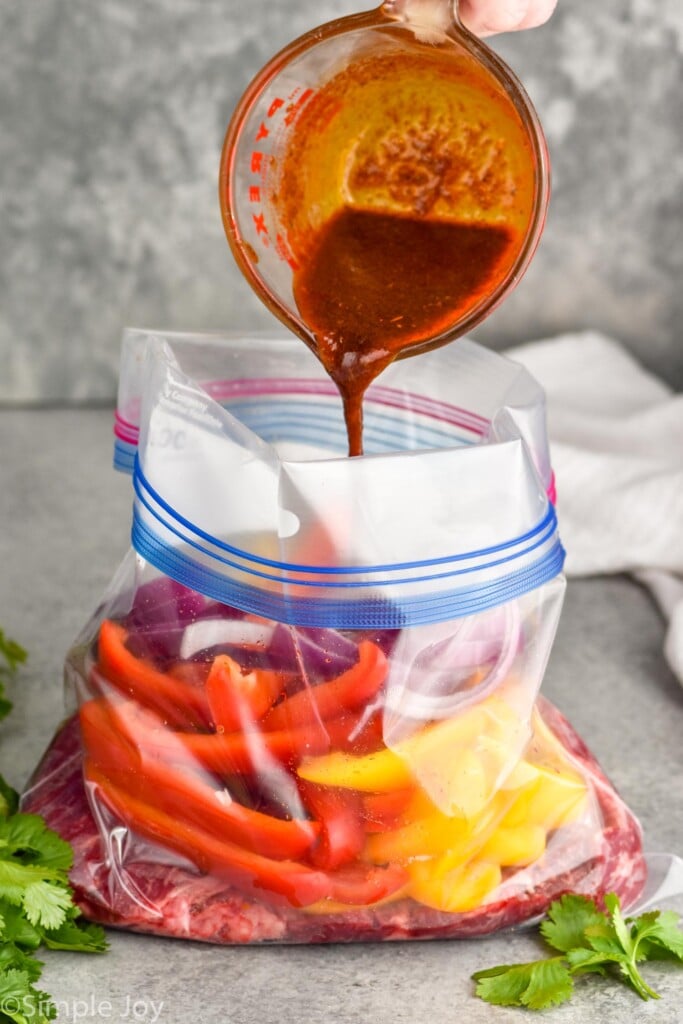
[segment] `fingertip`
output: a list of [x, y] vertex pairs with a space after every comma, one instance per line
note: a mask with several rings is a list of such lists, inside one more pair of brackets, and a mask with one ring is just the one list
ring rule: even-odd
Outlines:
[[539, 27], [547, 22], [553, 14], [557, 4], [557, 0], [530, 0], [526, 14], [522, 21], [517, 27], [518, 30]]
[[506, 0], [502, 3], [498, 0], [460, 0], [459, 11], [461, 19], [468, 29], [478, 35], [489, 35], [502, 32], [512, 31], [527, 16], [529, 0]]
[[484, 36], [536, 27], [548, 20], [556, 5], [557, 0], [493, 0], [460, 0], [459, 11], [463, 24], [476, 35]]

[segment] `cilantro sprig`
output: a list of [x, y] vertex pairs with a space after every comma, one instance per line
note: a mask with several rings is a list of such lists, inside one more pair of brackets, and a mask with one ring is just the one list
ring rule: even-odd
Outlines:
[[679, 915], [671, 911], [650, 911], [633, 918], [623, 916], [618, 897], [612, 893], [604, 897], [605, 911], [599, 910], [593, 900], [576, 894], [567, 894], [552, 903], [540, 928], [546, 943], [561, 954], [531, 962], [500, 966], [476, 972], [472, 977], [476, 982], [476, 994], [485, 1001], [499, 1006], [517, 1006], [535, 1010], [543, 1009], [566, 1002], [574, 994], [574, 977], [586, 974], [613, 975], [627, 982], [643, 1000], [660, 998], [642, 976], [639, 966], [643, 961], [667, 959], [683, 964], [683, 933], [678, 925]]
[[[18, 812], [19, 798], [17, 793], [0, 775], [0, 1024], [45, 1024], [56, 1016], [56, 1009], [49, 995], [35, 987], [44, 966], [35, 953], [41, 948], [87, 952], [103, 952], [107, 947], [104, 930], [98, 926], [84, 923], [74, 902], [68, 876], [74, 858], [71, 846], [49, 828], [40, 816]], [[4, 687], [26, 660], [26, 652], [0, 630], [0, 721], [13, 707], [5, 695]]]

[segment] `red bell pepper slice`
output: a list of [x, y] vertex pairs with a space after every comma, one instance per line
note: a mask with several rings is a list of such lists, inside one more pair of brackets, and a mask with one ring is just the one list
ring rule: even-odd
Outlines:
[[402, 817], [408, 808], [416, 792], [413, 787], [376, 794], [362, 794], [364, 825], [365, 832], [372, 833], [390, 831], [400, 826], [402, 822]]
[[111, 620], [104, 620], [100, 627], [97, 646], [98, 654], [97, 669], [102, 676], [124, 695], [155, 711], [171, 725], [183, 727], [190, 725], [208, 725], [211, 717], [204, 689], [181, 681], [157, 669], [149, 662], [133, 655], [126, 647], [126, 629]]
[[396, 863], [378, 867], [356, 862], [345, 866], [330, 875], [332, 886], [331, 898], [343, 904], [361, 906], [367, 906], [385, 899], [395, 894], [407, 884], [409, 877], [404, 867]]
[[311, 727], [364, 706], [376, 695], [386, 678], [388, 664], [385, 653], [374, 643], [366, 640], [359, 644], [359, 661], [333, 680], [303, 689], [282, 701], [264, 719], [263, 728], [269, 731], [297, 728]]
[[212, 665], [212, 661], [179, 661], [172, 665], [168, 670], [168, 675], [182, 683], [197, 688], [201, 688], [205, 687], [207, 678]]
[[265, 715], [282, 693], [286, 681], [284, 676], [277, 672], [259, 668], [244, 672], [236, 661], [226, 654], [215, 657], [206, 681], [206, 694], [214, 726], [218, 732], [232, 732], [248, 726]]
[[314, 865], [331, 871], [345, 864], [357, 860], [363, 849], [365, 842], [365, 834], [362, 817], [362, 802], [359, 795], [352, 791], [320, 786], [300, 780], [299, 787], [305, 805], [322, 827], [318, 841], [311, 853], [311, 860]]
[[[334, 749], [358, 755], [375, 752], [383, 747], [383, 711], [379, 709], [371, 714], [363, 721], [357, 717], [348, 714], [335, 721], [347, 723], [345, 733], [335, 734], [336, 743]], [[329, 728], [331, 722], [324, 723]]]
[[180, 821], [176, 816], [133, 796], [116, 786], [92, 763], [86, 761], [85, 770], [87, 781], [97, 788], [97, 795], [130, 830], [140, 836], [174, 851], [190, 860], [202, 871], [223, 879], [255, 897], [272, 903], [303, 907], [330, 896], [331, 886], [330, 877], [322, 872], [292, 860], [277, 860], [252, 852], [237, 844], [216, 838], [198, 825]]
[[86, 762], [86, 779], [97, 789], [98, 795], [130, 830], [144, 838], [175, 851], [192, 862], [202, 871], [224, 879], [241, 890], [265, 902], [304, 908], [325, 899], [354, 905], [365, 906], [390, 896], [407, 882], [407, 874], [399, 865], [391, 865], [386, 868], [363, 864], [348, 865], [334, 873], [323, 872], [291, 860], [276, 860], [245, 850], [238, 845], [217, 839], [198, 826], [190, 826], [150, 804], [132, 797], [113, 785], [94, 765]]
[[[310, 850], [321, 832], [320, 824], [304, 819], [281, 819], [243, 806], [230, 798], [227, 791], [212, 785], [205, 775], [188, 765], [175, 765], [147, 758], [118, 733], [112, 719], [101, 701], [92, 700], [83, 704], [80, 710], [81, 731], [90, 764], [97, 768], [112, 784], [134, 798], [150, 803], [188, 825], [198, 825], [217, 838], [241, 844], [250, 850], [277, 858], [300, 858]], [[222, 792], [226, 799], [220, 800]]]
[[110, 702], [108, 710], [117, 731], [121, 733], [132, 747], [151, 757], [172, 762], [189, 763], [221, 776], [240, 774], [253, 775], [267, 774], [273, 767], [274, 760], [288, 766], [295, 766], [305, 757], [326, 753], [348, 741], [348, 736], [354, 725], [345, 719], [336, 719], [314, 729], [301, 729], [273, 732], [263, 732], [257, 727], [234, 733], [219, 733], [176, 731], [169, 729], [155, 713], [132, 701]]

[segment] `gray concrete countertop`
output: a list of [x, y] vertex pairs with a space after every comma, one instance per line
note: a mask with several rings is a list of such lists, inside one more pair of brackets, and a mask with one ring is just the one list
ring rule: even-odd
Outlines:
[[[199, 1019], [205, 1024], [315, 1024], [333, 1019], [339, 1024], [441, 1024], [522, 1021], [525, 1011], [491, 1007], [474, 998], [471, 971], [494, 964], [537, 958], [539, 946], [531, 933], [508, 934], [481, 941], [322, 947], [224, 948], [111, 932], [111, 951], [104, 957], [46, 953], [42, 985], [58, 1003], [59, 1021], [140, 1021], [179, 1024]], [[111, 469], [111, 412], [107, 410], [7, 410], [0, 412], [0, 625], [29, 650], [30, 661], [11, 691], [16, 709], [0, 728], [0, 769], [16, 787], [23, 784], [62, 716], [61, 665], [66, 649], [91, 612], [127, 548], [131, 503], [130, 481]], [[572, 582], [543, 690], [573, 722], [644, 826], [647, 850], [683, 852], [683, 692], [666, 668], [661, 653], [663, 626], [647, 594], [629, 580], [619, 578]], [[595, 978], [579, 983], [573, 1002], [542, 1015], [545, 1022], [683, 1023], [683, 971], [654, 964], [647, 975], [663, 999], [645, 1004], [627, 988]], [[683, 912], [682, 898], [668, 904]]]

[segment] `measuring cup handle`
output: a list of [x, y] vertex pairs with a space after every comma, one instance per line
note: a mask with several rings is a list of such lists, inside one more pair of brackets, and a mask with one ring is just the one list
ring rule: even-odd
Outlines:
[[458, 10], [458, 0], [385, 0], [380, 9], [383, 14], [393, 20], [401, 21], [420, 30], [422, 34], [426, 30], [438, 34], [444, 33], [454, 25], [461, 25]]

